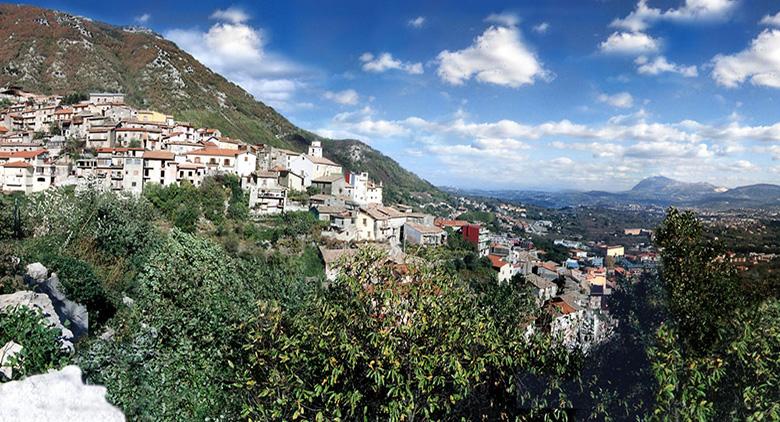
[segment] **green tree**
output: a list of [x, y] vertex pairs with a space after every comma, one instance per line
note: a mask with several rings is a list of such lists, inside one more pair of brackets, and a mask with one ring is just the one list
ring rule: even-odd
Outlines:
[[[313, 296], [298, 312], [290, 312], [275, 301], [262, 301], [252, 324], [248, 325], [248, 368], [241, 384], [248, 398], [244, 413], [252, 419], [269, 420], [304, 418], [318, 420], [349, 419], [465, 419], [498, 418], [502, 415], [540, 416], [557, 408], [566, 408], [569, 402], [562, 392], [561, 380], [578, 366], [576, 358], [561, 348], [553, 348], [548, 337], [526, 337], [526, 325], [518, 322], [524, 315], [513, 306], [491, 301], [496, 291], [476, 292], [440, 265], [409, 266], [401, 269], [386, 262], [382, 252], [369, 248], [360, 251], [357, 257], [342, 264], [342, 276], [320, 295]], [[502, 293], [517, 294], [517, 287], [509, 285]]]

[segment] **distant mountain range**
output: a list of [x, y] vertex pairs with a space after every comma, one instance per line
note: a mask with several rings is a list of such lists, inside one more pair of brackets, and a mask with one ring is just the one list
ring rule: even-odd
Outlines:
[[661, 176], [654, 176], [642, 180], [630, 190], [621, 192], [589, 191], [585, 192], [573, 191], [551, 192], [523, 190], [502, 190], [494, 191], [449, 189], [453, 192], [484, 196], [552, 208], [560, 208], [574, 206], [614, 206], [621, 207], [634, 205], [667, 207], [672, 205], [686, 207], [718, 210], [748, 208], [780, 208], [780, 186], [771, 184], [756, 184], [729, 189], [706, 183], [687, 183]]

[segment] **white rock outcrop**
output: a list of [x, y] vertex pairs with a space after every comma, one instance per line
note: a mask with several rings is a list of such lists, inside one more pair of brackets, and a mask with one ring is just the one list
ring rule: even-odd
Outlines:
[[105, 398], [106, 388], [102, 386], [85, 385], [82, 381], [80, 368], [76, 366], [68, 366], [63, 369], [45, 374], [31, 376], [19, 381], [12, 381], [0, 385], [0, 422], [33, 421], [49, 422], [90, 421], [112, 422], [125, 420], [123, 413], [117, 408], [109, 403]]
[[40, 263], [37, 262], [27, 265], [26, 270], [26, 275], [30, 277], [30, 278], [39, 282], [46, 280], [48, 277], [48, 269]]

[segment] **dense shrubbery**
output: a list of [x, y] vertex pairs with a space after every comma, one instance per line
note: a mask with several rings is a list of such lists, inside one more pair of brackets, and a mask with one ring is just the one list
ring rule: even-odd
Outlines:
[[48, 321], [39, 312], [26, 307], [17, 307], [12, 309], [0, 311], [0, 347], [12, 340], [23, 347], [19, 354], [14, 357], [10, 363], [13, 368], [13, 379], [17, 379], [34, 374], [43, 373], [50, 369], [58, 369], [68, 363], [70, 359], [70, 352], [62, 348], [59, 339], [61, 334], [59, 329], [48, 326]]
[[[548, 406], [558, 407], [567, 402], [560, 380], [578, 367], [566, 350], [551, 347], [544, 337], [527, 340], [525, 326], [519, 322], [529, 308], [509, 309], [501, 304], [506, 298], [476, 291], [440, 266], [419, 265], [400, 268], [385, 264], [382, 253], [369, 248], [344, 265], [343, 276], [320, 295], [312, 296], [302, 309], [293, 312], [273, 301], [262, 303], [248, 331], [250, 356], [244, 385], [249, 401], [244, 413], [258, 420], [303, 418], [321, 420], [368, 418], [384, 420], [450, 418], [459, 416], [471, 419], [526, 413], [531, 416], [544, 414]], [[522, 297], [516, 286], [508, 285], [504, 292], [510, 297]]]
[[[77, 360], [90, 382], [107, 385], [110, 399], [124, 410], [130, 419], [148, 420], [323, 419], [485, 419], [550, 417], [710, 419], [779, 419], [780, 305], [776, 296], [745, 295], [734, 272], [720, 260], [718, 245], [707, 240], [694, 216], [671, 211], [657, 235], [663, 249], [663, 278], [647, 277], [636, 283], [623, 282], [611, 298], [610, 310], [619, 321], [614, 339], [591, 352], [584, 366], [582, 356], [559, 347], [544, 333], [528, 337], [526, 330], [536, 308], [522, 278], [498, 285], [489, 262], [476, 256], [471, 245], [453, 236], [448, 247], [413, 252], [424, 258], [407, 266], [384, 265], [382, 253], [368, 248], [343, 266], [341, 279], [326, 285], [315, 242], [321, 223], [309, 213], [290, 213], [255, 222], [247, 221], [246, 197], [235, 178], [208, 179], [203, 186], [149, 187], [141, 198], [59, 189], [25, 198], [0, 197], [1, 274], [4, 290], [18, 273], [9, 256], [21, 255], [23, 265], [37, 260], [58, 273], [69, 296], [83, 303], [105, 325], [77, 345]], [[0, 318], [0, 343], [11, 335], [40, 339], [20, 341], [31, 353], [25, 375], [61, 365], [67, 357], [54, 347], [57, 335], [23, 312]]]

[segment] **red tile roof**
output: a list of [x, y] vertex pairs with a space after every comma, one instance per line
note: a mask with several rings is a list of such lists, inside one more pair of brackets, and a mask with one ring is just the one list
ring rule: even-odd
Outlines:
[[22, 161], [13, 161], [15, 162], [11, 162], [7, 163], [1, 165], [8, 168], [28, 168], [32, 167], [32, 165], [26, 162]]
[[246, 150], [238, 149], [232, 149], [210, 148], [204, 148], [202, 149], [196, 150], [188, 152], [187, 155], [194, 155], [217, 156], [236, 156], [242, 153], [246, 152]]
[[45, 149], [37, 149], [39, 150], [25, 151], [4, 152], [0, 152], [0, 158], [25, 158], [25, 159], [38, 157], [38, 156], [49, 152]]
[[508, 265], [500, 256], [494, 255], [488, 255], [489, 260], [490, 260], [493, 267], [494, 268], [499, 269], [506, 265]]

